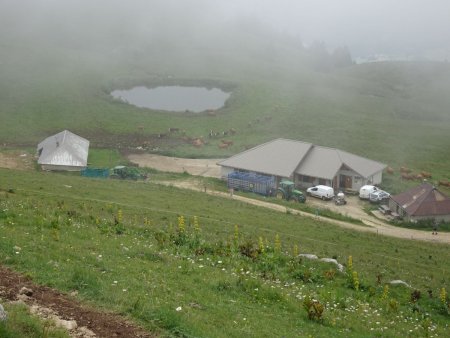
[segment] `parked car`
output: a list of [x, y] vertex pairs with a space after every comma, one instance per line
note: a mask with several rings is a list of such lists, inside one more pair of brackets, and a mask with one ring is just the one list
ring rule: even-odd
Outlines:
[[382, 190], [378, 190], [369, 194], [369, 201], [373, 203], [380, 203], [389, 199], [390, 195], [388, 192]]
[[369, 199], [371, 193], [373, 193], [379, 190], [376, 186], [370, 185], [365, 185], [361, 187], [359, 193], [359, 198], [362, 199]]
[[322, 185], [319, 185], [308, 188], [306, 191], [308, 195], [315, 197], [320, 198], [323, 200], [327, 199], [328, 200], [332, 199], [334, 196], [334, 192], [333, 188], [328, 186]]

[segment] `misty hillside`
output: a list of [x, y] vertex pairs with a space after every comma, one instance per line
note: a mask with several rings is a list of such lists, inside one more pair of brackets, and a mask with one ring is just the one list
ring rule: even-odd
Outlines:
[[[158, 1], [149, 6], [138, 1], [132, 6], [117, 3], [113, 6], [105, 6], [100, 3], [81, 6], [71, 2], [62, 4], [50, 1], [51, 6], [28, 5], [27, 9], [10, 4], [9, 11], [0, 13], [0, 142], [8, 144], [34, 147], [36, 143], [49, 134], [62, 129], [70, 129], [89, 137], [93, 146], [118, 146], [108, 141], [118, 132], [125, 138], [135, 134], [137, 126], [145, 125], [145, 135], [150, 137], [170, 127], [183, 125], [187, 135], [193, 137], [205, 137], [209, 130], [234, 128], [239, 131], [234, 140], [234, 146], [223, 152], [214, 143], [199, 150], [175, 141], [160, 148], [162, 152], [184, 156], [222, 157], [276, 137], [292, 138], [329, 146], [338, 147], [393, 164], [431, 162], [445, 155], [449, 146], [450, 118], [449, 111], [450, 67], [448, 63], [415, 62], [388, 62], [356, 65], [352, 63], [347, 47], [328, 50], [325, 43], [317, 42], [305, 47], [300, 37], [276, 30], [251, 17], [222, 18], [206, 1], [202, 10], [184, 5], [173, 6]], [[232, 92], [232, 96], [216, 119], [146, 110], [114, 102], [109, 94], [111, 90], [139, 85], [153, 86], [175, 84], [217, 86]], [[271, 124], [251, 125], [259, 117], [271, 117]], [[133, 148], [140, 144], [128, 144]]]

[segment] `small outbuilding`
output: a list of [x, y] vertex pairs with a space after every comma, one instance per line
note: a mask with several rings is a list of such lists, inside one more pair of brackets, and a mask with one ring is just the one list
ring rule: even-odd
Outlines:
[[342, 150], [315, 145], [300, 141], [285, 139], [276, 139], [233, 156], [218, 163], [221, 167], [222, 178], [234, 172], [250, 172], [273, 177], [276, 183], [286, 178], [295, 182], [295, 185], [304, 189], [316, 185], [324, 185], [331, 186], [336, 190], [351, 190], [358, 191], [363, 185], [370, 184], [374, 185], [382, 183], [382, 172], [386, 165]]
[[43, 170], [68, 171], [79, 171], [87, 167], [87, 163], [89, 148], [89, 141], [67, 130], [65, 130], [57, 134], [49, 137], [39, 143], [37, 149], [38, 163]]
[[432, 219], [438, 222], [450, 222], [450, 198], [445, 195], [434, 186], [427, 182], [424, 183], [411, 189], [397, 195], [390, 196], [389, 207], [391, 211], [396, 213], [405, 220], [411, 222], [416, 222], [422, 220], [427, 220]]

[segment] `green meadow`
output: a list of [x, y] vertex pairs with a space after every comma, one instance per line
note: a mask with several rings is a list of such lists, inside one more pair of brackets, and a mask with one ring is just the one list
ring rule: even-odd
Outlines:
[[[79, 299], [100, 309], [107, 309], [121, 314], [146, 328], [163, 336], [212, 336], [217, 337], [308, 336], [363, 337], [370, 331], [374, 336], [393, 337], [404, 335], [410, 337], [441, 336], [448, 330], [449, 318], [448, 297], [441, 294], [449, 289], [448, 246], [378, 236], [342, 229], [330, 224], [290, 214], [284, 214], [197, 192], [145, 182], [133, 182], [90, 179], [70, 175], [0, 170], [0, 262], [30, 277], [36, 282], [67, 292], [77, 291]], [[341, 273], [335, 264], [300, 258], [297, 254], [313, 254], [321, 258], [334, 258], [345, 268]], [[410, 286], [388, 284], [393, 280], [402, 280]]]

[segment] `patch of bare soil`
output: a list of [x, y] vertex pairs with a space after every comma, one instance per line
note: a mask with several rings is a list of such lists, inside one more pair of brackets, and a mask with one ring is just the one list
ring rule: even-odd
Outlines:
[[[31, 280], [5, 267], [0, 266], [0, 297], [10, 301], [15, 301], [20, 299], [33, 308], [39, 308], [42, 310], [34, 310], [42, 315], [42, 312], [50, 312], [60, 318], [63, 322], [76, 323], [76, 327], [81, 328], [72, 336], [85, 338], [92, 337], [92, 332], [98, 337], [103, 337], [107, 338], [116, 337], [140, 337], [138, 338], [156, 337], [124, 319], [118, 315], [99, 311], [85, 306], [68, 296], [51, 288], [34, 284]], [[24, 288], [32, 292], [21, 292]]]
[[222, 160], [220, 159], [192, 159], [180, 158], [151, 154], [131, 154], [126, 157], [132, 162], [138, 164], [139, 167], [147, 167], [156, 169], [161, 171], [181, 173], [186, 172], [192, 175], [220, 178], [220, 167], [216, 163]]
[[33, 169], [33, 160], [31, 156], [27, 153], [15, 152], [8, 152], [6, 153], [0, 153], [0, 167], [3, 168], [19, 170], [28, 170]]

